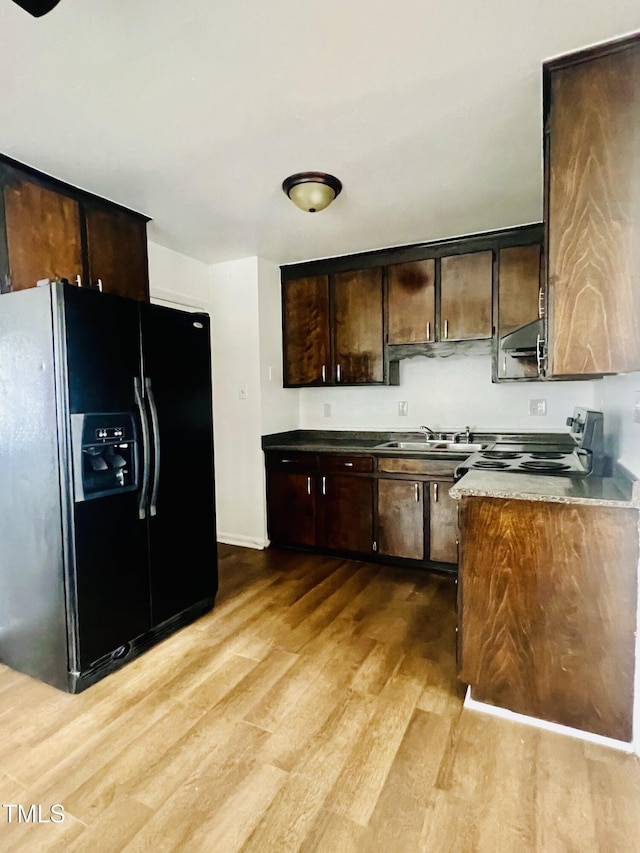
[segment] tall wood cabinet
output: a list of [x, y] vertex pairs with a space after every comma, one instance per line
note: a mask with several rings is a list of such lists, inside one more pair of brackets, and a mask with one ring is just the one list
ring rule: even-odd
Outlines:
[[545, 118], [545, 213], [548, 254], [548, 375], [555, 377], [620, 373], [640, 370], [640, 120], [640, 40], [637, 36], [551, 61], [544, 66]]
[[74, 284], [147, 301], [149, 296], [146, 226], [148, 218], [66, 184], [0, 155], [0, 287], [1, 291], [20, 290], [36, 286], [38, 281], [63, 279]]

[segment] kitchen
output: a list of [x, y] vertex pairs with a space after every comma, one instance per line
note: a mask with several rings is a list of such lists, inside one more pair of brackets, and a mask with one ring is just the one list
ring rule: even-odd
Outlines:
[[[546, 430], [562, 429], [567, 415], [575, 406], [604, 411], [611, 455], [637, 472], [637, 430], [630, 416], [635, 402], [638, 374], [579, 382], [546, 383], [542, 385], [495, 385], [491, 383], [491, 356], [452, 356], [442, 359], [408, 359], [401, 364], [399, 387], [303, 389], [282, 389], [281, 364], [280, 272], [277, 264], [257, 256], [206, 265], [152, 242], [148, 248], [152, 292], [157, 299], [211, 311], [216, 425], [216, 484], [223, 497], [218, 505], [219, 538], [234, 545], [263, 547], [266, 541], [266, 521], [264, 501], [264, 463], [260, 445], [262, 436], [293, 429], [403, 429], [424, 423], [435, 429], [463, 428], [468, 423], [474, 431], [494, 429], [534, 430], [542, 420]], [[483, 226], [465, 227], [466, 222], [447, 231], [421, 233], [420, 237], [478, 232]], [[545, 399], [547, 416], [529, 415], [529, 400]], [[513, 225], [539, 218], [539, 210], [528, 219], [520, 217], [503, 222], [487, 222], [487, 227]], [[539, 137], [539, 112], [532, 120], [533, 132]], [[408, 402], [408, 415], [398, 414], [399, 402]], [[343, 199], [338, 199], [335, 207], [320, 216], [330, 217]], [[574, 47], [597, 41], [597, 37], [577, 42]], [[323, 252], [324, 256], [342, 251], [337, 240], [336, 249]], [[389, 245], [391, 241], [380, 238], [375, 245]], [[302, 213], [303, 224], [291, 227], [310, 228]], [[627, 24], [611, 35], [631, 30]], [[296, 261], [315, 256], [311, 251]], [[238, 394], [246, 386], [245, 399]], [[459, 390], [453, 399], [451, 388]]]

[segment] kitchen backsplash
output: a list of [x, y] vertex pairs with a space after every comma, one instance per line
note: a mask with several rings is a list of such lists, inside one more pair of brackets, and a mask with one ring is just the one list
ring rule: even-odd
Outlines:
[[[300, 427], [310, 429], [388, 429], [411, 430], [423, 423], [433, 428], [469, 426], [478, 429], [516, 429], [534, 431], [564, 429], [566, 418], [576, 406], [593, 408], [601, 393], [596, 389], [602, 384], [600, 380], [492, 384], [491, 379], [491, 356], [452, 356], [448, 358], [428, 359], [420, 356], [400, 363], [400, 385], [393, 387], [343, 387], [300, 389]], [[543, 400], [547, 414], [529, 415], [530, 402]], [[408, 416], [398, 415], [400, 401], [408, 403]]]

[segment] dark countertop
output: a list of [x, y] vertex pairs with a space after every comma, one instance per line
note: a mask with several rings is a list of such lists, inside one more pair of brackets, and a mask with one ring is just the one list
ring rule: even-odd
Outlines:
[[[466, 451], [457, 452], [436, 450], [425, 447], [425, 450], [405, 450], [397, 448], [381, 448], [376, 446], [389, 441], [425, 441], [425, 433], [417, 431], [319, 430], [293, 430], [288, 432], [266, 435], [262, 437], [262, 450], [277, 450], [324, 453], [372, 454], [377, 456], [460, 460], [467, 458], [471, 454]], [[502, 440], [513, 442], [557, 442], [566, 439], [570, 447], [575, 446], [568, 433], [556, 432], [539, 433], [477, 432], [471, 431], [472, 441], [489, 444]], [[441, 430], [449, 434], [465, 430]]]

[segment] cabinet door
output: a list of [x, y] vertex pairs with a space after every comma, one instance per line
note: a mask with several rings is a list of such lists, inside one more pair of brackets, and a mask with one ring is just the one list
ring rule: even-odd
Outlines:
[[463, 530], [460, 574], [463, 585], [461, 597], [463, 633], [460, 678], [472, 686], [473, 697], [520, 713], [626, 741], [631, 739], [632, 725], [638, 553], [638, 511], [634, 509], [474, 497], [462, 499], [461, 517]]
[[449, 496], [449, 490], [453, 483], [449, 481], [435, 481], [429, 484], [430, 490], [429, 515], [429, 556], [431, 560], [441, 562], [454, 564], [458, 563], [458, 502]]
[[73, 283], [83, 271], [79, 204], [72, 198], [25, 179], [18, 179], [4, 186], [4, 194], [7, 246], [12, 291], [35, 287], [38, 280], [48, 278], [52, 280], [64, 278]]
[[283, 318], [283, 354], [284, 386], [294, 386], [321, 385], [331, 380], [329, 313], [329, 283], [328, 276], [323, 275], [282, 282]]
[[320, 494], [318, 498], [318, 544], [322, 547], [340, 550], [363, 552], [371, 552], [373, 547], [373, 478], [334, 474], [322, 474], [320, 478]]
[[484, 251], [441, 258], [441, 323], [440, 336], [441, 340], [465, 340], [491, 338], [492, 331], [492, 251]]
[[424, 540], [425, 524], [423, 490], [424, 483], [418, 481], [414, 482], [404, 480], [378, 479], [378, 552], [384, 555], [423, 560], [425, 555]]
[[86, 227], [88, 263], [88, 286], [97, 287], [100, 280], [103, 291], [144, 301], [149, 301], [149, 285], [147, 255], [146, 223], [144, 218], [117, 208], [105, 208], [91, 205], [84, 208]]
[[404, 344], [434, 341], [435, 337], [435, 263], [433, 259], [392, 265], [387, 268], [388, 280], [388, 344]]
[[315, 477], [311, 474], [292, 472], [269, 468], [267, 472], [267, 508], [269, 537], [272, 542], [284, 544], [295, 544], [311, 546], [316, 544], [316, 518]]
[[556, 376], [630, 372], [640, 370], [640, 280], [637, 273], [640, 254], [640, 182], [638, 178], [638, 152], [640, 148], [640, 43], [636, 42], [625, 49], [552, 71], [550, 79], [549, 136], [546, 153], [548, 230], [549, 340], [550, 374]]
[[497, 330], [498, 345], [496, 373], [498, 379], [530, 378], [538, 376], [538, 367], [535, 359], [514, 358], [500, 349], [499, 342], [501, 338], [518, 328], [539, 319], [541, 245], [530, 245], [499, 250], [498, 275]]
[[382, 273], [380, 267], [334, 274], [332, 288], [333, 304], [335, 380], [339, 383], [351, 384], [384, 382], [383, 335], [383, 302]]

